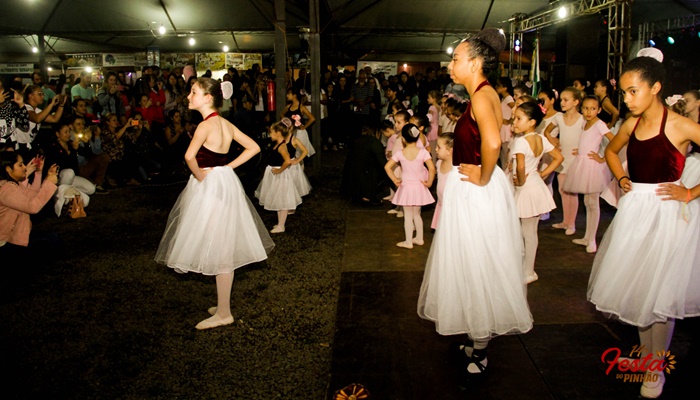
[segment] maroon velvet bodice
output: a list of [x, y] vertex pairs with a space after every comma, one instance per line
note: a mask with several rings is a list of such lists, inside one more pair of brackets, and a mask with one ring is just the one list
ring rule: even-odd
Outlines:
[[667, 111], [665, 107], [659, 134], [649, 139], [640, 141], [636, 137], [635, 133], [639, 120], [637, 122], [630, 136], [627, 153], [629, 175], [632, 182], [656, 184], [654, 183], [672, 182], [676, 181], [680, 178], [684, 168], [686, 157], [671, 142], [665, 134], [665, 127], [667, 116]]
[[[453, 156], [453, 165], [458, 166], [463, 163], [466, 164], [481, 165], [481, 138], [477, 123], [471, 116], [471, 103], [470, 101], [465, 112], [456, 123], [454, 131]], [[484, 86], [488, 85], [488, 81], [483, 81], [477, 88], [475, 93]]]
[[219, 166], [227, 165], [227, 154], [223, 154], [214, 152], [210, 150], [203, 146], [201, 146], [196, 156], [197, 163], [200, 168], [211, 168]]

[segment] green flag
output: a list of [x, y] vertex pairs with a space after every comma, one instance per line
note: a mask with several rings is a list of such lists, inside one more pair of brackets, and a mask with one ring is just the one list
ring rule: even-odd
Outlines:
[[532, 85], [531, 92], [532, 90], [532, 96], [536, 98], [538, 94], [541, 89], [540, 68], [539, 57], [539, 46], [540, 48], [539, 38], [535, 39], [535, 43], [531, 61], [530, 81]]

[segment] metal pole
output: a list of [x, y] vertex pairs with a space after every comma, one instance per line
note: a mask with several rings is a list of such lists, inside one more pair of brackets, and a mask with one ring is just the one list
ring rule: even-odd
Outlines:
[[48, 72], [47, 68], [46, 61], [45, 49], [46, 45], [44, 36], [42, 31], [42, 33], [38, 34], [38, 39], [37, 44], [39, 60], [39, 73], [41, 76], [44, 83], [48, 83]]
[[310, 0], [309, 4], [310, 24], [310, 34], [309, 43], [311, 78], [311, 90], [312, 94], [311, 113], [317, 120], [311, 127], [311, 141], [314, 148], [317, 149], [316, 154], [316, 158], [313, 162], [314, 171], [318, 174], [321, 172], [322, 149], [321, 140], [321, 90], [320, 86], [321, 74], [320, 49], [320, 41], [319, 0]]
[[286, 25], [285, 4], [285, 0], [275, 0], [274, 4], [275, 8], [275, 40], [274, 44], [275, 58], [275, 86], [276, 120], [280, 120], [280, 115], [286, 104], [286, 90], [285, 79], [287, 55], [286, 40]]

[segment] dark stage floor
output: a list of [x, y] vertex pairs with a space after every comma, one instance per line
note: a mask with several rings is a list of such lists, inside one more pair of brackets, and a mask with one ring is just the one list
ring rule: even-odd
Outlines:
[[[540, 279], [528, 286], [528, 298], [535, 323], [533, 330], [525, 335], [498, 337], [489, 345], [489, 372], [479, 380], [465, 378], [460, 361], [451, 359], [450, 346], [462, 337], [442, 337], [435, 332], [433, 323], [417, 318], [416, 305], [432, 234], [428, 232], [425, 246], [407, 250], [393, 246], [403, 238], [402, 220], [386, 214], [386, 209], [354, 209], [348, 210], [339, 299], [329, 395], [339, 388], [352, 383], [361, 383], [377, 399], [559, 399], [634, 399], [639, 397], [640, 383], [629, 383], [612, 371], [608, 376], [601, 357], [606, 348], [617, 347], [627, 354], [638, 341], [636, 328], [605, 319], [586, 299], [587, 282], [594, 256], [586, 253], [583, 247], [571, 243], [572, 238], [584, 236], [581, 230], [571, 237], [551, 228], [552, 223], [561, 221], [560, 212], [553, 212], [551, 219], [540, 223], [536, 270]], [[693, 381], [700, 371], [698, 353], [700, 325], [696, 318], [677, 322], [671, 353], [676, 356], [677, 368], [668, 375], [663, 399], [686, 399], [698, 396]], [[615, 210], [603, 204], [599, 240], [612, 218]], [[585, 227], [585, 214], [582, 203], [576, 224], [582, 231]], [[425, 211], [423, 221], [431, 221], [432, 211]]]

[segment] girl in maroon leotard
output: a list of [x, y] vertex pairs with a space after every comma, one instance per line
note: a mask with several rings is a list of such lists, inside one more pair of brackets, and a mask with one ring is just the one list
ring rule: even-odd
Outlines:
[[[683, 187], [680, 181], [685, 162], [685, 155], [691, 141], [700, 144], [700, 125], [667, 110], [659, 98], [665, 73], [660, 60], [647, 56], [642, 56], [631, 61], [625, 66], [620, 82], [625, 102], [633, 116], [624, 123], [605, 151], [606, 161], [625, 195], [620, 199], [615, 217], [604, 237], [593, 265], [588, 288], [588, 299], [595, 304], [597, 309], [638, 327], [643, 359], [651, 352], [651, 357], [661, 358], [658, 353], [668, 351], [673, 332], [675, 319], [700, 315], [700, 266], [698, 253], [700, 237], [700, 203], [693, 200], [700, 196], [700, 185], [690, 188]], [[646, 370], [647, 375], [641, 389], [642, 398], [655, 398], [661, 395], [665, 381], [662, 368]], [[626, 145], [629, 175], [627, 176], [617, 154]], [[658, 49], [643, 49], [640, 53], [663, 57]]]
[[[188, 98], [190, 109], [200, 112], [205, 119], [198, 126], [185, 154], [185, 161], [193, 173], [171, 212], [155, 258], [157, 262], [165, 264], [179, 272], [194, 272], [216, 276], [217, 296], [217, 306], [208, 310], [212, 316], [197, 324], [195, 328], [201, 330], [232, 324], [234, 320], [231, 312], [230, 299], [235, 269], [267, 258], [267, 254], [274, 245], [264, 225], [244, 191], [243, 187], [234, 170], [259, 152], [259, 147], [254, 141], [225, 119], [219, 116], [217, 110], [223, 103], [222, 91], [225, 87], [229, 98], [233, 89], [227, 81], [222, 84], [209, 78], [200, 78], [193, 84]], [[233, 140], [244, 148], [243, 152], [231, 162], [227, 162], [227, 154]]]
[[511, 185], [502, 170], [496, 164], [501, 148], [500, 129], [503, 120], [499, 97], [485, 78], [497, 65], [497, 55], [505, 46], [505, 37], [497, 29], [487, 29], [461, 43], [454, 52], [450, 67], [454, 81], [465, 86], [470, 95], [471, 101], [455, 126], [453, 149], [453, 172], [449, 174], [445, 185], [443, 206], [427, 263], [418, 303], [418, 316], [435, 322], [438, 333], [445, 335], [467, 334], [474, 343], [462, 346], [463, 354], [470, 358], [466, 372], [476, 374], [483, 372], [487, 367], [486, 349], [489, 339], [497, 335], [523, 333], [532, 329], [532, 319], [526, 298], [524, 273], [522, 267], [522, 240], [519, 220]]

